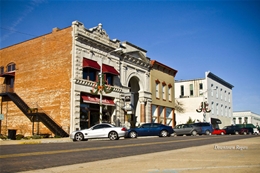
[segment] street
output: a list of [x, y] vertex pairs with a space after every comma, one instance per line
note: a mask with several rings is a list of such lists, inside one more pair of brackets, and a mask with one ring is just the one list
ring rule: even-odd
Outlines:
[[172, 137], [162, 138], [156, 137], [148, 138], [124, 139], [116, 141], [104, 140], [98, 140], [78, 142], [61, 143], [41, 144], [15, 145], [11, 145], [1, 146], [1, 153], [0, 160], [1, 172], [14, 172], [34, 170], [65, 165], [69, 165], [96, 161], [123, 157], [166, 151], [197, 146], [202, 146], [208, 144], [212, 144], [234, 140], [250, 138], [260, 136], [248, 135], [233, 135], [215, 136], [192, 136]]

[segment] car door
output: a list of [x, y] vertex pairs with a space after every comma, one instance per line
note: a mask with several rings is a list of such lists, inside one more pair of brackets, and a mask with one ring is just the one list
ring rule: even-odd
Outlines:
[[176, 134], [177, 135], [183, 135], [184, 133], [183, 125], [177, 125], [174, 129], [174, 131]]
[[149, 135], [151, 124], [145, 124], [141, 125], [138, 129], [138, 136], [149, 136]]
[[106, 137], [107, 135], [107, 128], [111, 127], [110, 126], [102, 124], [100, 124], [95, 126], [91, 129], [93, 130], [90, 130], [88, 137], [91, 138], [95, 138]]
[[191, 134], [191, 133], [193, 129], [192, 125], [188, 124], [184, 124], [186, 125], [183, 125], [183, 134], [187, 134], [185, 135], [190, 134]]
[[161, 124], [157, 124], [155, 123], [151, 125], [149, 133], [149, 136], [155, 136], [159, 135], [160, 131], [162, 125]]

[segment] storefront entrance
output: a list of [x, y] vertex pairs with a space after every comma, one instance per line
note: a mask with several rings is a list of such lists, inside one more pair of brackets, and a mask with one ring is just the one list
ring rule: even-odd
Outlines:
[[[80, 109], [80, 129], [84, 129], [89, 128], [96, 124], [99, 124], [100, 114], [100, 108], [99, 104], [94, 104], [82, 103]], [[102, 106], [102, 122], [107, 123], [111, 123], [111, 119], [112, 111], [114, 110], [114, 106], [109, 106], [106, 105]]]

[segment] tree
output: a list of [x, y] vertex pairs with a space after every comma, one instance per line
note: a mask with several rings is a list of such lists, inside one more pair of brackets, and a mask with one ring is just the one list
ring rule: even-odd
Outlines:
[[195, 123], [195, 120], [192, 120], [190, 116], [186, 124], [190, 124]]
[[184, 113], [185, 111], [185, 110], [182, 103], [179, 101], [175, 99], [175, 111], [179, 113]]

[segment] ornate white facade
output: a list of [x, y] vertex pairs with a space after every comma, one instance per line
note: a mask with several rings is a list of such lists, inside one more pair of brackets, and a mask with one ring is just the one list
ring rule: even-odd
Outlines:
[[[84, 121], [89, 122], [84, 126], [91, 126], [97, 118], [97, 109], [98, 102], [90, 102], [81, 98], [85, 95], [92, 97], [91, 90], [96, 86], [96, 81], [85, 79], [83, 77], [83, 62], [85, 58], [88, 61], [94, 62], [101, 66], [104, 64], [113, 68], [121, 75], [113, 75], [113, 84], [114, 90], [110, 93], [103, 93], [103, 96], [115, 102], [106, 107], [110, 122], [119, 125], [124, 125], [126, 119], [130, 118], [132, 125], [151, 121], [148, 118], [151, 108], [151, 96], [149, 83], [150, 81], [149, 71], [150, 63], [150, 59], [146, 57], [146, 51], [128, 42], [121, 42], [117, 39], [111, 40], [100, 23], [97, 27], [86, 29], [82, 23], [76, 21], [72, 23], [73, 30], [72, 33], [73, 44], [72, 49], [72, 61], [71, 88], [71, 124], [70, 131], [83, 128]], [[131, 92], [134, 93], [134, 102], [133, 109], [130, 115], [127, 116], [127, 111], [123, 109], [125, 105], [124, 99], [124, 95]], [[122, 48], [122, 52], [112, 52], [118, 48]], [[85, 115], [81, 115], [84, 111], [89, 112]], [[94, 97], [98, 99], [98, 95]], [[147, 116], [146, 119], [142, 117]]]

